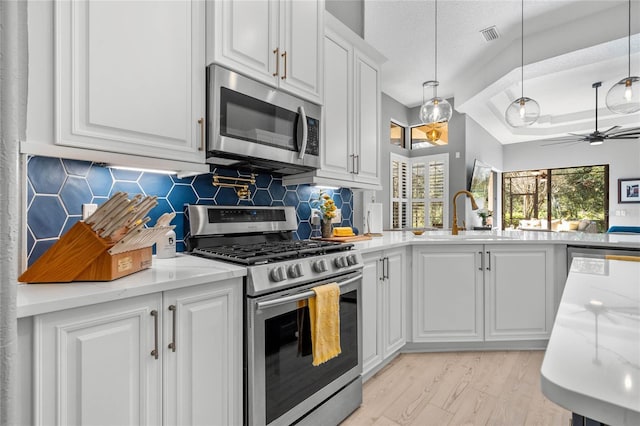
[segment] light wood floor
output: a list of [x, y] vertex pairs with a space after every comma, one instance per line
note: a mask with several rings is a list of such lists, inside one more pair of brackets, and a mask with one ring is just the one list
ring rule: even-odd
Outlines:
[[495, 425], [516, 426], [521, 425], [568, 426], [570, 413], [545, 398], [540, 389], [540, 370], [544, 351], [498, 351], [493, 352], [473, 352], [402, 354], [364, 384], [363, 405], [343, 422], [343, 426], [373, 425], [378, 426], [413, 425], [417, 426], [464, 425]]

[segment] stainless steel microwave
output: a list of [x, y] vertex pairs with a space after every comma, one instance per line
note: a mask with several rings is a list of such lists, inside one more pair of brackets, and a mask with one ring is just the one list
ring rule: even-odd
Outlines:
[[283, 175], [301, 173], [320, 167], [320, 121], [321, 107], [217, 65], [209, 65], [207, 71], [207, 162], [216, 165], [267, 171]]

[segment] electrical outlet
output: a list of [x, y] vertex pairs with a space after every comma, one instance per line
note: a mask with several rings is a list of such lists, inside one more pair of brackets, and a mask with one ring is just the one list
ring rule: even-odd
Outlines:
[[310, 222], [311, 225], [320, 225], [321, 219], [320, 211], [317, 209], [312, 209], [311, 213]]
[[[321, 219], [321, 214], [320, 210], [316, 209], [312, 209], [311, 213], [310, 222], [311, 225], [320, 225]], [[341, 211], [342, 210], [338, 209], [335, 211], [336, 215], [331, 221], [333, 224], [342, 222], [342, 218]]]
[[85, 220], [94, 213], [97, 209], [98, 205], [92, 203], [82, 204], [82, 219]]
[[338, 209], [335, 211], [336, 215], [333, 219], [332, 217], [331, 223], [335, 224], [336, 223], [340, 223], [342, 222], [342, 218], [341, 211], [342, 210]]

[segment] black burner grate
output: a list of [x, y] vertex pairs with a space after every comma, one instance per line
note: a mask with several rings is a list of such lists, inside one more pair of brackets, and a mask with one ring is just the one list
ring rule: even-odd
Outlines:
[[282, 241], [246, 244], [236, 244], [211, 247], [198, 248], [194, 249], [193, 253], [206, 257], [228, 261], [246, 265], [254, 265], [313, 256], [350, 249], [351, 245], [334, 242], [303, 240], [291, 240], [289, 241]]

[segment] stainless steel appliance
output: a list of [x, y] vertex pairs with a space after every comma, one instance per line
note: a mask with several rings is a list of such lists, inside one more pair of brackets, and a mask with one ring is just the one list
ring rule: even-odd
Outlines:
[[[359, 406], [362, 400], [362, 369], [361, 294], [363, 261], [360, 254], [348, 244], [308, 240], [300, 241], [292, 239], [292, 233], [297, 227], [296, 216], [294, 207], [212, 206], [190, 205], [188, 209], [191, 236], [187, 240], [187, 248], [192, 254], [247, 265], [248, 273], [245, 282], [244, 335], [245, 425], [337, 424]], [[313, 295], [312, 287], [334, 282], [340, 286], [340, 332], [341, 354], [323, 364], [313, 367], [312, 362], [308, 307], [304, 301]]]
[[572, 246], [567, 246], [567, 274], [571, 269], [571, 265], [574, 258], [578, 257], [582, 258], [605, 259], [607, 255], [630, 256], [639, 256], [640, 250], [628, 249], [622, 249], [614, 247]]
[[294, 174], [315, 169], [320, 166], [319, 152], [321, 107], [217, 65], [210, 65], [207, 69], [207, 115], [208, 143], [207, 162], [217, 165], [249, 168], [280, 174]]

